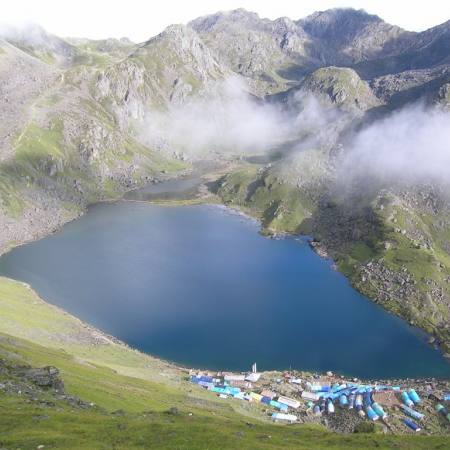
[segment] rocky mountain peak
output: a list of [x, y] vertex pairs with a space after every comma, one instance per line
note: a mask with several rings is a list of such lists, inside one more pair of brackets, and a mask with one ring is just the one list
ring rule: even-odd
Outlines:
[[317, 12], [297, 22], [308, 34], [314, 41], [316, 54], [319, 59], [327, 64], [342, 65], [352, 65], [358, 62], [376, 58], [382, 55], [395, 54], [405, 49], [408, 45], [410, 37], [415, 34], [406, 31], [399, 27], [391, 25], [385, 22], [378, 16], [369, 14], [364, 10], [346, 9], [332, 9], [324, 11]]
[[272, 28], [275, 30], [282, 32], [296, 32], [303, 31], [294, 21], [287, 17], [281, 17], [273, 21]]
[[219, 26], [226, 24], [236, 23], [244, 25], [253, 25], [251, 26], [259, 25], [263, 22], [259, 15], [253, 12], [250, 12], [242, 8], [228, 11], [223, 11], [213, 14], [197, 18], [189, 23], [190, 27], [201, 33], [209, 32]]
[[187, 39], [198, 39], [198, 36], [193, 29], [185, 25], [181, 24], [174, 24], [165, 28], [161, 33], [145, 42], [144, 46], [161, 40], [168, 39], [175, 41], [181, 42]]
[[296, 22], [301, 26], [312, 36], [321, 38], [334, 36], [340, 39], [344, 36], [353, 36], [369, 25], [376, 23], [378, 24], [384, 21], [376, 15], [372, 15], [361, 9], [357, 10], [349, 8], [337, 8], [316, 12], [305, 18]]
[[[158, 35], [148, 41], [136, 51], [133, 55], [140, 58], [148, 67], [152, 66], [160, 70], [169, 70], [176, 67], [180, 68], [184, 65], [183, 71], [195, 71], [207, 78], [211, 72], [221, 72], [220, 65], [210, 50], [195, 31], [190, 27], [183, 25], [171, 25]], [[166, 62], [167, 67], [164, 69], [164, 59]]]

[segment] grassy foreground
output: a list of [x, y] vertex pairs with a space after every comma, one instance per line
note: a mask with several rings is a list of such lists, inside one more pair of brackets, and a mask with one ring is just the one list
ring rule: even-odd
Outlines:
[[[326, 449], [333, 448], [414, 448], [421, 449], [446, 448], [446, 437], [406, 436], [385, 436], [377, 434], [338, 435], [316, 425], [281, 426], [266, 422], [260, 409], [247, 403], [231, 400], [220, 400], [213, 395], [187, 383], [184, 379], [186, 372], [182, 369], [133, 350], [89, 327], [70, 315], [44, 302], [27, 285], [0, 277], [0, 358], [7, 364], [40, 366], [53, 365], [60, 369], [66, 392], [94, 405], [85, 409], [75, 407], [45, 391], [34, 399], [22, 393], [7, 393], [0, 388], [0, 449], [33, 449], [43, 445], [47, 448], [60, 449], [123, 449], [146, 448], [194, 449], [239, 448], [259, 449], [272, 448]], [[0, 370], [0, 385], [9, 380]], [[175, 414], [167, 412], [172, 408], [176, 408]]]

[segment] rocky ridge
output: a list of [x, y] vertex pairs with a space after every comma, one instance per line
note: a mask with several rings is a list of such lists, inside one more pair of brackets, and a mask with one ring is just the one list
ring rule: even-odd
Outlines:
[[[86, 402], [77, 397], [70, 395], [65, 392], [64, 383], [60, 376], [60, 372], [58, 368], [50, 366], [40, 368], [20, 365], [15, 365], [0, 359], [0, 392], [9, 396], [19, 396], [28, 400], [28, 402], [33, 403], [39, 407], [43, 407], [49, 410], [55, 407], [57, 402], [61, 402], [73, 408], [82, 409], [89, 409], [94, 407], [94, 404]], [[37, 419], [42, 420], [49, 416], [38, 416]]]

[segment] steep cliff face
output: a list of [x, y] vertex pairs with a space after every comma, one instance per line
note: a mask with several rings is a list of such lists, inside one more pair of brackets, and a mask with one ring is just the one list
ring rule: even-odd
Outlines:
[[447, 22], [420, 33], [414, 33], [392, 41], [389, 46], [389, 50], [378, 54], [377, 57], [356, 64], [355, 68], [362, 77], [367, 79], [388, 74], [393, 74], [406, 71], [426, 69], [427, 68], [433, 68], [449, 64], [449, 50], [450, 24]]
[[261, 87], [266, 89], [270, 92], [279, 90], [286, 86], [289, 80], [297, 79], [305, 69], [315, 63], [309, 56], [307, 48], [310, 43], [310, 39], [303, 30], [288, 18], [281, 18], [274, 21], [259, 18], [257, 14], [240, 9], [226, 13], [219, 13], [194, 20], [188, 25], [196, 30], [208, 46], [236, 72], [248, 78], [258, 80]]
[[164, 32], [140, 46], [125, 59], [98, 73], [97, 79], [92, 89], [93, 96], [117, 117], [119, 124], [124, 128], [132, 120], [142, 120], [147, 108], [152, 108], [164, 109], [168, 104], [179, 104], [184, 102], [187, 97], [194, 95], [203, 95], [207, 92], [209, 84], [231, 75], [231, 71], [217, 60], [195, 32], [186, 26], [175, 25], [167, 28]]
[[[130, 114], [124, 107], [114, 110], [101, 103], [101, 86], [98, 81], [110, 65], [114, 65], [116, 56], [98, 57], [98, 51], [74, 48], [73, 53], [78, 56], [70, 65], [45, 62], [3, 40], [0, 57], [0, 84], [2, 91], [2, 138], [0, 174], [0, 222], [3, 231], [0, 240], [0, 252], [16, 243], [22, 242], [51, 231], [66, 221], [80, 214], [86, 205], [91, 202], [120, 195], [124, 190], [160, 177], [162, 172], [183, 169], [183, 163], [170, 161], [138, 142], [130, 127], [118, 126], [120, 117]], [[134, 104], [144, 105], [146, 100], [145, 93], [139, 92]], [[128, 76], [128, 72], [123, 76], [135, 83], [140, 74], [134, 71], [134, 79]], [[33, 40], [34, 44], [44, 49], [38, 40]], [[55, 51], [61, 48], [51, 45], [51, 49]]]

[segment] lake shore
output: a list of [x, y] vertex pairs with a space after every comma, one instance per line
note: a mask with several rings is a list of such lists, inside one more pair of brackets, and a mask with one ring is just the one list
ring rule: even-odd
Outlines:
[[[213, 172], [207, 171], [202, 174], [198, 193], [189, 199], [177, 199], [176, 196], [170, 200], [164, 198], [159, 200], [155, 197], [152, 201], [152, 203], [175, 206], [180, 205], [189, 205], [203, 203], [213, 203], [219, 205], [223, 205], [218, 197], [211, 193], [209, 189], [207, 188], [208, 184], [214, 182], [231, 170], [233, 166], [228, 165]], [[251, 209], [239, 208], [231, 208], [239, 213], [259, 221], [259, 217]], [[170, 180], [179, 180], [185, 178], [190, 178], [189, 174], [185, 173]], [[143, 201], [141, 200], [125, 199], [128, 201]], [[276, 238], [276, 233], [272, 235]], [[224, 208], [228, 208], [228, 206], [223, 206]]]
[[[348, 284], [345, 278], [332, 270], [331, 264], [313, 253], [306, 242], [302, 244], [288, 234], [275, 242], [258, 235], [259, 223], [222, 205], [194, 205], [184, 208], [123, 201], [100, 204], [91, 208], [88, 214], [56, 235], [14, 251], [1, 259], [2, 274], [28, 282], [45, 298], [113, 335], [146, 352], [195, 367], [199, 364], [211, 368], [241, 369], [249, 358], [259, 359], [267, 369], [293, 367], [314, 370], [339, 370], [352, 375], [368, 377], [372, 376], [445, 375], [448, 366], [442, 364], [439, 353], [429, 348], [425, 338], [406, 324], [386, 313], [367, 299], [360, 297]], [[209, 365], [210, 351], [196, 352], [196, 343], [208, 338], [201, 330], [214, 316], [208, 316], [211, 307], [209, 298], [227, 306], [216, 325], [221, 331], [216, 337], [221, 347], [231, 326], [240, 329], [256, 314], [261, 322], [285, 323], [285, 334], [276, 333], [271, 343], [282, 350], [279, 356], [272, 350], [258, 357], [250, 349], [257, 345], [271, 347], [265, 327], [260, 325], [244, 344], [237, 338], [232, 341], [238, 352], [232, 355], [223, 348], [219, 362]], [[321, 311], [328, 311], [329, 318], [322, 324], [329, 332], [320, 334], [310, 352], [293, 342], [310, 342], [314, 317], [321, 317]], [[345, 346], [351, 344], [347, 354], [336, 357], [328, 350], [334, 345]], [[336, 318], [343, 314], [356, 324], [344, 332]], [[358, 325], [367, 318], [372, 322], [373, 332], [368, 334]], [[181, 332], [180, 341], [191, 342], [189, 352], [179, 349], [176, 343]], [[197, 305], [194, 310], [205, 311], [191, 316], [186, 297]], [[207, 275], [205, 289], [199, 290], [202, 274]], [[120, 300], [126, 295], [130, 297], [130, 308]], [[236, 287], [234, 281], [247, 272], [247, 276]], [[366, 349], [373, 349], [375, 355], [367, 360]], [[382, 341], [377, 338], [377, 328], [384, 330]], [[263, 287], [264, 293], [243, 295]], [[62, 267], [60, 261], [69, 253], [71, 257]], [[388, 341], [393, 345], [390, 352], [383, 351]], [[213, 248], [221, 258], [217, 260], [208, 249]], [[316, 364], [314, 354], [321, 355], [321, 365]], [[152, 294], [152, 302], [146, 302], [147, 292]], [[172, 279], [181, 279], [185, 282], [174, 285]], [[286, 268], [286, 276], [279, 269], [280, 265]], [[188, 260], [192, 261], [188, 267], [181, 263]], [[122, 277], [121, 273], [130, 273], [132, 277]], [[175, 344], [167, 347], [166, 340]], [[389, 357], [398, 353], [398, 359]], [[356, 338], [349, 340], [348, 333]]]

